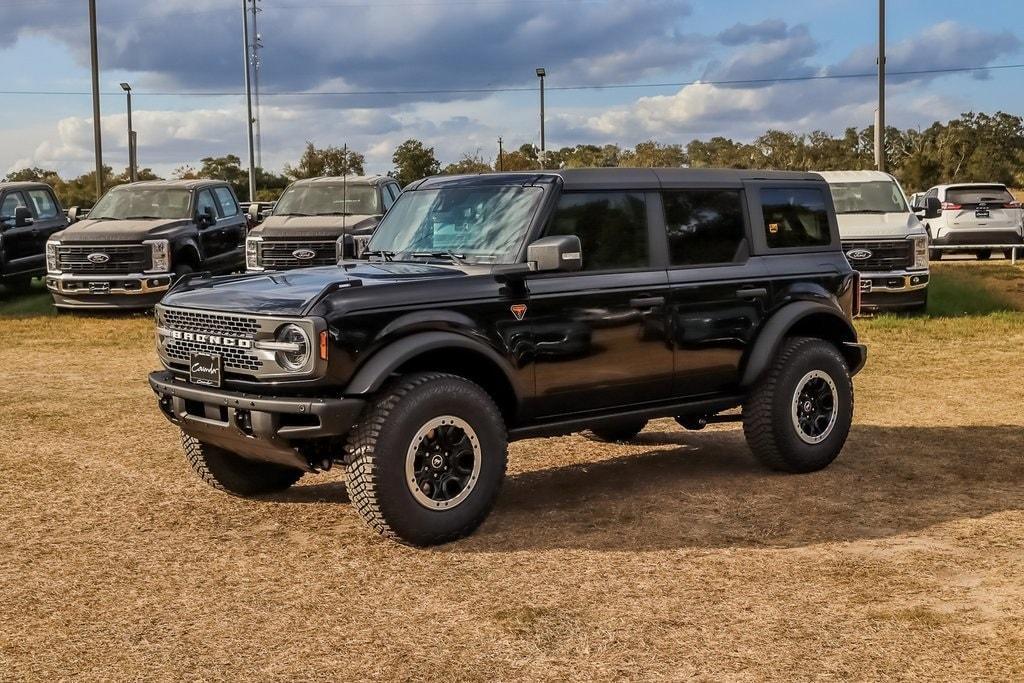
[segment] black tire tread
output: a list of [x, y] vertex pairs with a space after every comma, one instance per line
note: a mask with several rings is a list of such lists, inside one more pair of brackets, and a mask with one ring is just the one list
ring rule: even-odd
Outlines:
[[[436, 372], [425, 372], [400, 377], [384, 387], [374, 402], [368, 407], [350, 433], [345, 451], [346, 485], [350, 500], [362, 520], [372, 529], [382, 536], [400, 543], [412, 545], [389, 524], [380, 506], [380, 484], [378, 474], [376, 445], [393, 410], [412, 391], [425, 384], [444, 379], [454, 379], [471, 384], [487, 396], [483, 388], [467, 379], [458, 375]], [[478, 526], [489, 513], [497, 496], [497, 490], [490, 504], [458, 531], [425, 538], [415, 545], [431, 545], [467, 535]], [[483, 405], [491, 412], [496, 423], [501, 424], [504, 436], [504, 421], [498, 408], [491, 400]], [[504, 479], [506, 463], [503, 459], [501, 475]]]
[[208, 485], [227, 494], [240, 497], [283, 491], [298, 482], [304, 474], [302, 470], [253, 461], [245, 461], [246, 471], [244, 476], [219, 466], [215, 460], [240, 457], [199, 440], [182, 432], [181, 437], [187, 461], [193, 471]]
[[[749, 447], [757, 460], [770, 469], [789, 472], [803, 471], [801, 467], [790, 459], [775, 438], [777, 432], [773, 427], [773, 415], [774, 401], [780, 376], [792, 359], [812, 347], [820, 345], [832, 350], [841, 362], [846, 363], [833, 345], [819, 338], [811, 337], [790, 337], [785, 340], [780, 352], [767, 372], [759, 381], [744, 403], [742, 412], [744, 434]], [[854, 396], [851, 390], [849, 399], [852, 412]]]

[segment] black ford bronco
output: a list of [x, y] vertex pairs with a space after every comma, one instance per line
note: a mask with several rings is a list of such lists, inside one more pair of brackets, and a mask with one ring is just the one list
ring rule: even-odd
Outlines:
[[366, 261], [284, 272], [215, 278], [196, 274], [176, 284], [156, 310], [156, 346], [165, 369], [149, 375], [161, 410], [181, 430], [186, 457], [197, 474], [214, 487], [241, 496], [284, 490], [307, 473], [344, 465], [349, 495], [360, 515], [376, 531], [406, 543], [430, 546], [473, 532], [492, 508], [504, 476], [508, 441], [588, 430], [598, 440], [630, 440], [653, 418], [674, 417], [686, 428], [699, 429], [709, 422], [742, 420], [749, 447], [761, 462], [780, 471], [808, 472], [827, 466], [844, 447], [853, 414], [853, 376], [867, 356], [850, 321], [859, 306], [858, 277], [842, 254], [830, 190], [820, 176], [804, 173], [671, 169], [590, 169], [429, 178], [410, 185], [383, 220], [368, 246]]
[[46, 274], [45, 245], [51, 235], [65, 228], [68, 222], [52, 189], [44, 183], [32, 182], [0, 183], [0, 284], [19, 293], [28, 289], [34, 277], [41, 277]]
[[240, 209], [231, 186], [220, 180], [180, 180], [176, 181], [146, 181], [113, 187], [98, 201], [87, 217], [52, 237], [46, 245], [47, 271], [46, 282], [58, 309], [149, 309], [161, 299], [175, 279], [198, 270], [227, 273], [243, 269], [247, 219]]
[[251, 272], [289, 269], [336, 264], [345, 257], [358, 257], [383, 216], [401, 193], [398, 183], [388, 176], [356, 176], [352, 177], [321, 177], [295, 181], [284, 191], [271, 214], [249, 233], [246, 243], [246, 269]]

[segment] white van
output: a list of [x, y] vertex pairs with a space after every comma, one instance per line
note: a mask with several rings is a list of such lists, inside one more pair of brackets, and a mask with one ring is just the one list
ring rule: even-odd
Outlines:
[[819, 173], [831, 187], [844, 252], [851, 265], [861, 273], [862, 302], [865, 310], [920, 310], [926, 307], [929, 276], [928, 263], [928, 237], [924, 225], [910, 209], [903, 190], [893, 176], [879, 171], [836, 171]]

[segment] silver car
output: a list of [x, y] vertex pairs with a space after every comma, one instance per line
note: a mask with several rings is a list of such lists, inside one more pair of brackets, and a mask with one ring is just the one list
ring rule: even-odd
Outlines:
[[1024, 212], [1005, 185], [994, 183], [964, 183], [935, 186], [928, 190], [913, 206], [915, 212], [923, 212], [928, 198], [936, 198], [942, 205], [938, 216], [924, 219], [933, 246], [963, 247], [963, 249], [931, 249], [930, 255], [933, 260], [939, 260], [945, 250], [976, 254], [979, 260], [989, 259], [994, 249], [1000, 249], [1010, 258], [1012, 245], [1022, 245], [1018, 252], [1024, 251]]

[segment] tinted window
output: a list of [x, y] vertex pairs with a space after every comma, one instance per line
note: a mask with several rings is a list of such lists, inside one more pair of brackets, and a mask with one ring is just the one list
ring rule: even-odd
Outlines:
[[685, 191], [670, 191], [663, 194], [671, 264], [676, 265], [710, 264], [734, 261], [745, 236], [741, 193], [737, 190], [689, 190]]
[[221, 208], [221, 215], [227, 217], [237, 215], [239, 211], [238, 206], [230, 189], [226, 187], [223, 186], [214, 188], [216, 198]]
[[878, 213], [904, 213], [908, 211], [901, 191], [895, 182], [889, 181], [866, 181], [868, 182], [830, 183], [834, 206], [837, 214]]
[[791, 189], [761, 189], [760, 194], [768, 247], [779, 248], [825, 246], [831, 244], [831, 238], [824, 194], [821, 190], [806, 188], [793, 188]]
[[2, 205], [0, 205], [0, 215], [6, 218], [13, 217], [17, 208], [22, 207], [27, 205], [19, 192], [14, 192], [6, 195], [3, 200]]
[[1014, 201], [1013, 197], [1005, 187], [1001, 185], [977, 187], [958, 187], [948, 188], [946, 192], [946, 202], [963, 205], [974, 205], [982, 203], [993, 204], [1002, 204]]
[[390, 191], [390, 186], [385, 186], [380, 189], [382, 202], [383, 202], [383, 210], [386, 212], [393, 205], [394, 201]]
[[98, 219], [102, 218], [118, 220], [133, 219], [172, 219], [188, 217], [188, 211], [191, 198], [190, 191], [183, 189], [140, 186], [133, 184], [116, 187], [107, 192], [92, 209], [89, 214], [89, 219]]
[[396, 184], [393, 183], [388, 186], [392, 196], [395, 200], [399, 197], [402, 191], [400, 187]]
[[199, 193], [197, 201], [197, 207], [196, 211], [197, 215], [206, 213], [207, 208], [209, 208], [213, 216], [217, 218], [218, 212], [212, 194], [209, 190], [204, 190]]
[[583, 256], [583, 269], [588, 271], [638, 268], [648, 265], [648, 250], [646, 204], [643, 193], [610, 192], [568, 193], [562, 196], [547, 235], [577, 235], [581, 239]]
[[48, 219], [56, 217], [59, 211], [57, 206], [54, 200], [48, 191], [42, 189], [28, 190], [28, 195], [33, 205], [36, 217], [40, 219]]

